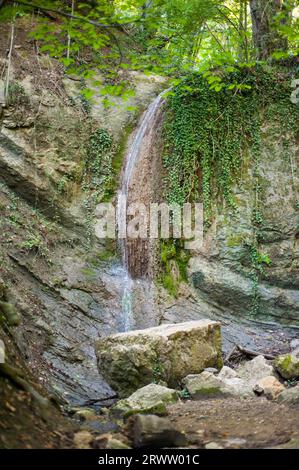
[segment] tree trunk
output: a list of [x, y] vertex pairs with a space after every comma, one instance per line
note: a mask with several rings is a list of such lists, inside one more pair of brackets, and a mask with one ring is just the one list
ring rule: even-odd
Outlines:
[[275, 50], [286, 50], [287, 46], [287, 42], [282, 38], [277, 29], [277, 26], [274, 25], [275, 17], [279, 12], [283, 11], [283, 4], [282, 0], [250, 0], [250, 6], [252, 21], [253, 40], [257, 53], [257, 58], [263, 60], [268, 59]]

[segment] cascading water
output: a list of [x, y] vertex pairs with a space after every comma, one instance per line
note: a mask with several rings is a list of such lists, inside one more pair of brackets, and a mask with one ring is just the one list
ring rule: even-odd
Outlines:
[[[143, 115], [135, 136], [126, 156], [125, 164], [122, 179], [121, 187], [118, 194], [117, 217], [117, 224], [119, 233], [126, 224], [126, 210], [125, 203], [129, 196], [130, 187], [136, 166], [142, 151], [144, 139], [147, 133], [153, 126], [155, 122], [157, 112], [160, 108], [163, 102], [163, 97], [166, 91], [163, 91], [150, 105]], [[122, 300], [123, 328], [125, 332], [135, 328], [134, 321], [132, 296], [134, 284], [130, 271], [129, 255], [127, 240], [125, 234], [119, 238], [119, 245], [121, 253], [123, 267], [125, 271], [123, 295]]]

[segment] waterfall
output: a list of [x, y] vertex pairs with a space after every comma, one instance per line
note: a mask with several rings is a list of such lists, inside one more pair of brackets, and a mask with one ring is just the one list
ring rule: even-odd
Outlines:
[[[126, 220], [123, 220], [125, 209], [123, 201], [128, 199], [130, 191], [130, 187], [136, 166], [142, 154], [143, 143], [147, 132], [151, 130], [155, 123], [156, 115], [163, 102], [163, 95], [167, 92], [164, 91], [157, 96], [144, 113], [141, 119], [135, 135], [126, 156], [120, 189], [118, 193], [117, 216], [117, 225], [119, 229]], [[122, 300], [123, 327], [124, 331], [128, 331], [134, 328], [134, 321], [132, 295], [135, 282], [132, 278], [129, 267], [130, 266], [129, 259], [130, 254], [129, 252], [126, 238], [119, 238], [119, 246], [121, 254], [122, 263], [125, 271], [123, 295]]]

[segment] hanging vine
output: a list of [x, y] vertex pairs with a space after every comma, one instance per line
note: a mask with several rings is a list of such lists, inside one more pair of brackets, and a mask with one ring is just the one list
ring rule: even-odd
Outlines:
[[[210, 224], [213, 218], [213, 209], [222, 202], [234, 212], [236, 205], [233, 190], [234, 185], [240, 183], [240, 174], [244, 155], [249, 152], [253, 181], [252, 228], [251, 240], [246, 240], [250, 258], [250, 276], [252, 280], [252, 313], [257, 314], [259, 310], [259, 282], [265, 275], [265, 267], [271, 263], [269, 257], [260, 251], [261, 235], [264, 222], [263, 217], [263, 199], [260, 168], [262, 161], [262, 128], [264, 122], [276, 122], [280, 133], [285, 133], [287, 141], [291, 140], [290, 133], [294, 133], [299, 117], [299, 106], [295, 107], [290, 100], [290, 75], [283, 70], [266, 68], [255, 66], [255, 68], [241, 68], [230, 73], [218, 75], [222, 85], [216, 92], [214, 85], [211, 90], [211, 78], [196, 74], [188, 78], [174, 90], [168, 100], [168, 108], [164, 134], [165, 141], [164, 164], [167, 171], [166, 184], [166, 195], [169, 201], [181, 204], [187, 201], [202, 201], [204, 205], [206, 227]], [[285, 146], [285, 157], [294, 173], [294, 161], [291, 149]]]

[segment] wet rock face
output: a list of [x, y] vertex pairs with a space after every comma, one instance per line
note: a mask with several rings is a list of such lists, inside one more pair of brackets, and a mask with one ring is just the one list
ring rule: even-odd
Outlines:
[[215, 367], [220, 368], [222, 364], [221, 345], [221, 335], [219, 323], [208, 320], [202, 320], [195, 322], [190, 322], [173, 325], [166, 325], [114, 335], [100, 340], [97, 344], [98, 368], [111, 386], [116, 389], [121, 397], [127, 396], [141, 386], [154, 381], [164, 381], [170, 386], [176, 386], [185, 375], [192, 373], [198, 373], [207, 367]]

